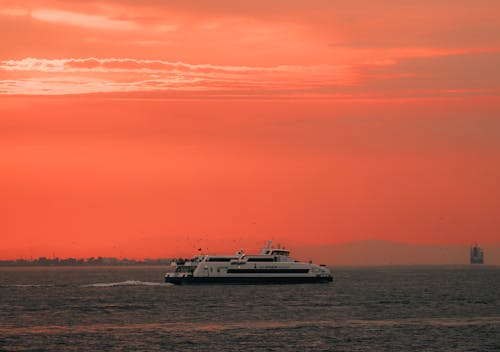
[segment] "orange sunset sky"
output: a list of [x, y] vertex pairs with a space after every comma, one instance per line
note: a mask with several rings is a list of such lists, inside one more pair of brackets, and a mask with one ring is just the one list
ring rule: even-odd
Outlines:
[[199, 247], [211, 252], [258, 249], [270, 238], [293, 247], [324, 245], [375, 238], [413, 244], [450, 244], [491, 243], [500, 242], [500, 1], [492, 0], [338, 0], [278, 0], [256, 1], [222, 0], [0, 1], [0, 259], [45, 256], [111, 256], [139, 258], [190, 255]]

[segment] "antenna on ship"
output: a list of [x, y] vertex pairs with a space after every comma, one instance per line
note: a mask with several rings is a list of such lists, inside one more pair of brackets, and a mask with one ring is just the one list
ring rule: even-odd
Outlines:
[[267, 254], [268, 251], [271, 245], [272, 241], [273, 240], [269, 240], [264, 247], [261, 252], [262, 255]]

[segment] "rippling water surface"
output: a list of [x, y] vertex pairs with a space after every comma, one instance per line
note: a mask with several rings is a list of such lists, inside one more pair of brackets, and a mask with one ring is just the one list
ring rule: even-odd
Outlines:
[[174, 286], [162, 283], [165, 267], [135, 268], [0, 268], [0, 351], [84, 351], [101, 350], [124, 351], [337, 351], [500, 351], [500, 267], [465, 267], [412, 267], [332, 268], [335, 278], [333, 284], [266, 286]]

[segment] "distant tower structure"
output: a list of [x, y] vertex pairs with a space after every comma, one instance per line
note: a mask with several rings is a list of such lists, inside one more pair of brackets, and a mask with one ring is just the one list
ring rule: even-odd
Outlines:
[[470, 264], [483, 264], [484, 262], [484, 252], [482, 248], [477, 244], [475, 244], [471, 246], [470, 251]]

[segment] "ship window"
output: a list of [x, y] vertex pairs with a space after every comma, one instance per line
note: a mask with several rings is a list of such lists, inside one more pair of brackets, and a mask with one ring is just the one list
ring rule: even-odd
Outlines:
[[261, 258], [255, 257], [257, 258], [248, 258], [247, 261], [250, 262], [274, 262], [275, 260], [276, 259], [272, 257], [266, 258]]
[[208, 260], [210, 262], [228, 262], [232, 260], [232, 259], [236, 259], [238, 258], [220, 257], [209, 257]]
[[243, 268], [239, 268], [237, 269], [228, 269], [227, 273], [285, 273], [289, 274], [304, 273], [308, 273], [310, 269], [300, 269], [278, 268], [258, 268], [253, 269]]
[[271, 253], [274, 255], [278, 255], [287, 256], [289, 255], [289, 252], [287, 251], [283, 251], [275, 250]]
[[175, 271], [178, 272], [193, 272], [195, 267], [193, 266], [178, 266]]

